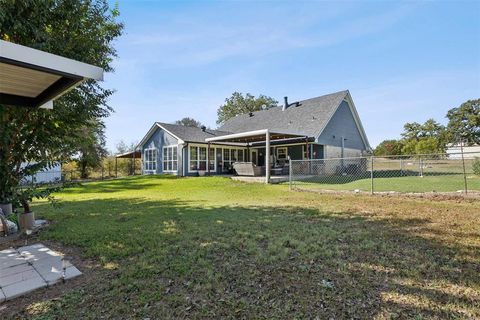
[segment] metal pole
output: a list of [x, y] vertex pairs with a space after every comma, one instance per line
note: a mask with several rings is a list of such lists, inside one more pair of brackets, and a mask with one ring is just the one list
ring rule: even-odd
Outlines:
[[375, 157], [371, 156], [371, 193], [373, 196], [374, 192], [374, 158]]
[[207, 161], [207, 175], [210, 176], [210, 143], [208, 143], [207, 146], [207, 153], [206, 157]]
[[289, 160], [289, 189], [291, 192], [292, 188], [292, 161], [289, 156], [288, 158]]
[[268, 129], [265, 136], [266, 140], [265, 160], [266, 169], [265, 170], [265, 183], [268, 184], [270, 179], [270, 134]]
[[461, 148], [462, 164], [463, 168], [464, 186], [464, 191], [466, 195], [468, 192], [467, 180], [466, 176], [466, 172], [464, 156], [463, 147], [463, 139], [461, 142]]
[[420, 177], [423, 177], [423, 160], [421, 156], [419, 160], [420, 172]]
[[118, 158], [116, 156], [115, 158], [115, 178], [119, 177], [118, 176], [117, 166], [117, 162]]

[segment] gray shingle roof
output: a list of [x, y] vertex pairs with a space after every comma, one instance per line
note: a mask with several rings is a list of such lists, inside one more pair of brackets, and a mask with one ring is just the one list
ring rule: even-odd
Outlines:
[[248, 115], [239, 115], [226, 121], [218, 130], [231, 132], [235, 133], [263, 129], [270, 129], [271, 131], [297, 133], [313, 137], [318, 137], [337, 108], [348, 93], [348, 90], [338, 92], [300, 101], [298, 106], [293, 105], [282, 112], [282, 106], [275, 107], [265, 110], [254, 112], [252, 118]]
[[232, 132], [227, 132], [223, 131], [207, 129], [203, 132], [201, 128], [194, 127], [190, 127], [181, 125], [172, 124], [157, 122], [157, 124], [164, 128], [171, 133], [184, 141], [191, 142], [200, 142], [205, 143], [205, 139], [228, 134]]

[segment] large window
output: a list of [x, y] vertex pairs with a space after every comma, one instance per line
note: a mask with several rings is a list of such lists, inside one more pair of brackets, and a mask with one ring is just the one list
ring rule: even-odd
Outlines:
[[194, 146], [190, 146], [189, 151], [189, 171], [192, 172], [200, 170], [206, 170], [207, 166], [207, 148], [205, 147]]
[[156, 171], [157, 165], [157, 149], [153, 148], [149, 149], [145, 149], [144, 152], [144, 170], [152, 172], [152, 171]]
[[223, 149], [223, 172], [229, 172], [233, 166], [233, 163], [237, 162], [241, 162], [244, 161], [244, 150], [242, 149]]
[[166, 172], [176, 172], [178, 167], [177, 154], [177, 147], [176, 145], [174, 146], [167, 146], [163, 147], [163, 171]]

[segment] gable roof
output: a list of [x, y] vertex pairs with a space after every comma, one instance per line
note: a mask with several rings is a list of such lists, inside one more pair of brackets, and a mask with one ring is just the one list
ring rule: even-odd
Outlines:
[[196, 142], [205, 143], [205, 139], [210, 138], [217, 136], [229, 134], [230, 132], [215, 130], [207, 129], [204, 131], [200, 128], [196, 127], [192, 127], [174, 124], [155, 122], [154, 124], [142, 140], [138, 143], [137, 148], [143, 145], [153, 134], [158, 128], [162, 129], [174, 137], [181, 141], [178, 143], [189, 142]]
[[318, 138], [340, 105], [342, 101], [346, 100], [349, 105], [363, 141], [368, 148], [370, 148], [365, 132], [359, 118], [348, 90], [345, 90], [334, 93], [293, 103], [285, 110], [282, 110], [282, 106], [275, 107], [265, 110], [254, 112], [252, 117], [248, 114], [243, 115], [239, 115], [226, 121], [218, 130], [227, 131], [236, 133], [241, 132], [258, 130], [267, 128], [273, 131], [286, 132], [293, 132], [312, 137]]

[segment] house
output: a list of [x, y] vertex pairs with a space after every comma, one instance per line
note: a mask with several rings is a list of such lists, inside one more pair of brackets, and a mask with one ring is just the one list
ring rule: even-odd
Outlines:
[[[167, 173], [182, 176], [197, 175], [206, 172], [210, 174], [230, 173], [234, 162], [248, 161], [260, 166], [285, 166], [289, 159], [322, 159], [359, 156], [368, 153], [371, 148], [350, 94], [347, 90], [289, 104], [287, 97], [282, 105], [243, 115], [239, 115], [225, 122], [218, 130], [214, 130], [156, 122], [137, 146], [142, 155], [142, 173], [147, 174]], [[266, 173], [268, 179], [269, 169]]]

